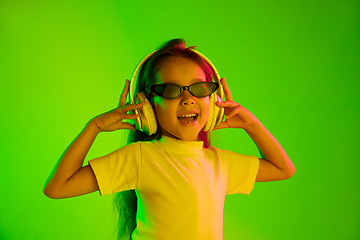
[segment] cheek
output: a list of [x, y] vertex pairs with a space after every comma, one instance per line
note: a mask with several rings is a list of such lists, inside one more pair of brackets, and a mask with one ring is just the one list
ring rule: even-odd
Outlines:
[[202, 108], [201, 110], [203, 118], [202, 116], [202, 122], [206, 122], [205, 123], [208, 121], [210, 110], [210, 103], [209, 99], [203, 99], [205, 100], [201, 102], [201, 106]]
[[169, 112], [171, 108], [169, 106], [164, 99], [163, 99], [159, 97], [154, 97], [152, 104], [156, 118], [158, 119], [156, 120], [162, 120]]

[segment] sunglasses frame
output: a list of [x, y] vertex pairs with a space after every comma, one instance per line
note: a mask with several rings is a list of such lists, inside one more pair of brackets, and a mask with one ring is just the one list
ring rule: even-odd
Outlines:
[[[183, 92], [185, 90], [189, 91], [190, 94], [194, 96], [194, 97], [201, 98], [209, 96], [213, 93], [219, 88], [219, 84], [214, 82], [196, 82], [188, 86], [181, 86], [177, 84], [173, 83], [165, 83], [161, 84], [153, 85], [150, 87], [150, 91], [155, 94], [163, 98], [168, 99], [174, 99], [180, 96]], [[199, 97], [193, 94], [190, 89], [191, 89], [192, 86], [200, 83], [209, 83], [213, 85], [214, 86], [212, 91], [207, 95], [205, 96]], [[158, 86], [162, 86], [164, 85], [173, 85], [177, 86], [180, 90], [180, 93], [176, 96], [172, 98], [165, 97], [160, 95], [161, 94], [157, 92], [156, 89]]]

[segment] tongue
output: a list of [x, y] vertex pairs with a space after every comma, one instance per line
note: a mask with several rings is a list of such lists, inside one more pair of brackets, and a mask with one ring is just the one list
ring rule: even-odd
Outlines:
[[179, 120], [185, 122], [190, 122], [194, 121], [194, 117], [179, 117]]

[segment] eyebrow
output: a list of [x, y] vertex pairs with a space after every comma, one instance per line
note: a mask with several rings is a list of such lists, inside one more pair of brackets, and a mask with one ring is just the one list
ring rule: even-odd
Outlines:
[[[198, 82], [206, 82], [206, 80], [202, 79], [195, 78], [197, 79], [192, 79], [191, 82], [191, 84]], [[176, 82], [178, 81], [175, 80], [170, 80], [166, 82], [169, 83], [178, 84]]]
[[197, 81], [206, 82], [206, 78], [205, 80], [203, 79], [193, 79], [193, 82], [199, 82]]

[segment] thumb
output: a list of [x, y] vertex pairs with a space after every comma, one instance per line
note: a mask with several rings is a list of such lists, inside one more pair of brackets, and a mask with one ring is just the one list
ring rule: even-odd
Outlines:
[[226, 121], [222, 122], [221, 122], [218, 126], [213, 129], [214, 130], [216, 130], [224, 128], [228, 128], [228, 126], [226, 122]]
[[135, 125], [129, 124], [131, 123], [123, 122], [122, 125], [122, 129], [128, 129], [134, 131], [136, 131]]

